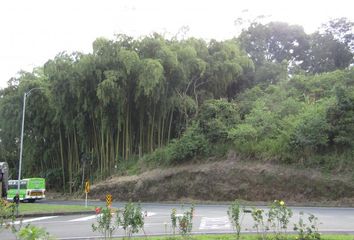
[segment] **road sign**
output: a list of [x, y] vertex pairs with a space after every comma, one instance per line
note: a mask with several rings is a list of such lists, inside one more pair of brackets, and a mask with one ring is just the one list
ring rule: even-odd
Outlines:
[[107, 194], [106, 197], [106, 202], [107, 208], [109, 206], [110, 207], [112, 203], [112, 195], [111, 194]]
[[86, 181], [85, 184], [85, 193], [89, 193], [90, 191], [90, 186], [89, 181]]

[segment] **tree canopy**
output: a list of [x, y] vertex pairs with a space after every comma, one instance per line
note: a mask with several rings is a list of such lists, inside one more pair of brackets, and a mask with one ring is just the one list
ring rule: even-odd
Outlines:
[[316, 160], [334, 165], [339, 161], [348, 162], [347, 156], [353, 153], [354, 71], [350, 66], [353, 62], [353, 24], [345, 19], [335, 19], [313, 34], [306, 34], [302, 27], [279, 22], [272, 22], [267, 24], [253, 23], [236, 38], [222, 41], [191, 38], [179, 40], [175, 38], [169, 39], [157, 34], [137, 39], [124, 35], [118, 35], [113, 39], [98, 38], [93, 43], [93, 53], [62, 53], [31, 72], [21, 72], [19, 77], [11, 79], [8, 86], [0, 91], [0, 161], [8, 161], [14, 179], [18, 168], [19, 140], [23, 94], [33, 88], [41, 88], [27, 97], [24, 136], [24, 176], [39, 176], [46, 177], [50, 186], [55, 187], [60, 181], [64, 191], [74, 191], [83, 186], [85, 178], [101, 179], [118, 172], [121, 167], [133, 160], [169, 164], [176, 164], [193, 158], [225, 153], [229, 149], [234, 149], [245, 155], [284, 162], [316, 164]]

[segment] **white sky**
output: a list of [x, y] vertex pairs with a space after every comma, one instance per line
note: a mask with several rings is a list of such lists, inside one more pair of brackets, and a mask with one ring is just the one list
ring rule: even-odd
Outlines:
[[[331, 18], [346, 17], [354, 22], [354, 0], [300, 0], [294, 1], [278, 0], [164, 0], [0, 0], [0, 88], [6, 87], [8, 80], [21, 70], [31, 71], [33, 67], [40, 66], [60, 52], [65, 51], [79, 51], [87, 53], [91, 51], [92, 42], [98, 37], [114, 38], [114, 34], [123, 33], [132, 36], [137, 37], [155, 32], [175, 35], [182, 26], [189, 26], [190, 30], [187, 36], [201, 37], [207, 40], [214, 38], [218, 40], [230, 38], [236, 35], [240, 31], [233, 23], [239, 17], [255, 17], [259, 15], [272, 15], [269, 19], [302, 25], [307, 33], [315, 31], [320, 25]], [[248, 13], [242, 13], [243, 9], [248, 9]]]

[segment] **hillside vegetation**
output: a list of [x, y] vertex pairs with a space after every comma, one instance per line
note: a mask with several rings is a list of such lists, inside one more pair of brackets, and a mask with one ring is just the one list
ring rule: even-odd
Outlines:
[[354, 69], [339, 71], [312, 76], [295, 76], [289, 80], [282, 81], [263, 89], [258, 86], [246, 90], [231, 102], [223, 99], [206, 101], [201, 107], [198, 115], [188, 128], [181, 138], [145, 157], [143, 161], [171, 164], [186, 161], [195, 157], [224, 155], [230, 148], [248, 158], [289, 164], [293, 163], [311, 167], [322, 168], [342, 172], [351, 172], [353, 168], [354, 114]]
[[[19, 138], [23, 95], [31, 89], [37, 88], [27, 97], [24, 136], [24, 177], [37, 176], [47, 177], [48, 188], [71, 192], [83, 189], [85, 178], [97, 182], [115, 174], [140, 173], [147, 169], [176, 166], [197, 160], [199, 165], [211, 160], [221, 161], [231, 152], [235, 152], [243, 164], [267, 164], [315, 169], [323, 173], [351, 175], [353, 171], [354, 141], [354, 79], [353, 58], [354, 46], [353, 23], [343, 18], [330, 21], [313, 34], [306, 34], [302, 27], [276, 22], [266, 24], [252, 23], [238, 36], [233, 39], [222, 41], [175, 37], [168, 39], [156, 33], [139, 39], [119, 34], [112, 40], [101, 38], [94, 41], [92, 53], [62, 53], [31, 72], [20, 72], [19, 77], [10, 79], [7, 89], [0, 89], [0, 161], [7, 161], [15, 179], [19, 153]], [[347, 190], [351, 193], [351, 178], [347, 178]], [[223, 181], [227, 182], [228, 173], [225, 173]], [[203, 183], [202, 173], [198, 178]]]
[[336, 174], [325, 174], [315, 170], [304, 169], [268, 163], [243, 161], [233, 152], [227, 158], [217, 161], [205, 161], [201, 163], [187, 164], [171, 167], [149, 170], [137, 175], [121, 176], [114, 176], [93, 186], [90, 193], [90, 198], [104, 200], [107, 193], [111, 194], [116, 201], [178, 201], [187, 202], [200, 201], [204, 202], [225, 201], [232, 201], [236, 199], [240, 199], [248, 201], [271, 202], [275, 199], [282, 199], [290, 204], [301, 204], [354, 206], [354, 184], [350, 177]]

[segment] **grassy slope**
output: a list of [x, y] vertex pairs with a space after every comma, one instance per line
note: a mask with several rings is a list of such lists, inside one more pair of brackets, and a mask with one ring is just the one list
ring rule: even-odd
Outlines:
[[314, 170], [297, 169], [289, 166], [283, 166], [258, 162], [243, 162], [234, 157], [229, 157], [227, 160], [214, 162], [180, 166], [168, 168], [151, 170], [138, 175], [118, 177], [113, 177], [108, 180], [97, 184], [92, 187], [90, 195], [94, 198], [103, 199], [106, 193], [112, 193], [114, 200], [159, 201], [173, 201], [183, 199], [187, 199], [207, 201], [231, 201], [235, 199], [241, 199], [251, 201], [270, 201], [276, 199], [283, 199], [290, 203], [334, 201], [348, 205], [354, 204], [354, 185], [351, 180], [345, 177], [336, 175], [324, 174]]

